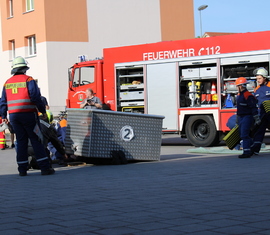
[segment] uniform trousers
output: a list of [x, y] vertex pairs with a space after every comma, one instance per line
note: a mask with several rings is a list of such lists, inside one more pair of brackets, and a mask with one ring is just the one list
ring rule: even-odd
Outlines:
[[269, 126], [270, 122], [270, 116], [265, 116], [267, 117], [262, 118], [263, 115], [261, 115], [261, 118], [262, 122], [261, 123], [253, 138], [253, 145], [251, 147], [252, 152], [255, 152], [253, 153], [258, 154], [260, 152], [261, 146], [262, 143], [265, 135], [266, 129]]
[[250, 136], [250, 130], [254, 122], [253, 116], [251, 115], [245, 115], [243, 116], [238, 116], [239, 129], [240, 133], [240, 137], [243, 141], [243, 154], [251, 154], [251, 151], [252, 139]]
[[36, 113], [31, 112], [27, 113], [28, 112], [22, 113], [10, 113], [10, 121], [16, 135], [17, 146], [16, 151], [17, 149], [17, 156], [18, 172], [26, 172], [28, 168], [28, 139], [30, 140], [34, 150], [36, 159], [41, 171], [50, 169], [50, 165], [49, 160], [46, 154], [45, 149], [34, 130], [37, 123], [39, 126], [39, 121]]

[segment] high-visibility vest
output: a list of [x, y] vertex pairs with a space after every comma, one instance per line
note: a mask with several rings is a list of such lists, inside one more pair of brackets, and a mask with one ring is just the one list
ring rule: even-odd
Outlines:
[[33, 78], [23, 74], [19, 74], [21, 75], [15, 75], [6, 81], [5, 86], [6, 93], [7, 99], [8, 112], [10, 113], [25, 112], [34, 112], [36, 111], [36, 107], [34, 103], [32, 103], [29, 94], [27, 86], [27, 82], [28, 82], [34, 79]]

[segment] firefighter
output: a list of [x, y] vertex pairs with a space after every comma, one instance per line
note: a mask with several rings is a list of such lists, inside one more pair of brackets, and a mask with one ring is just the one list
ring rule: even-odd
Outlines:
[[[53, 129], [58, 140], [63, 147], [65, 144], [65, 138], [67, 123], [66, 117], [66, 113], [65, 111], [60, 113], [59, 116], [59, 121], [50, 122], [51, 127], [53, 127]], [[59, 165], [63, 165], [64, 163], [64, 159], [66, 159], [68, 158], [66, 154], [63, 155], [57, 146], [56, 147], [52, 140], [47, 144], [48, 146], [48, 148], [51, 153], [50, 158], [53, 160], [59, 160], [58, 163]], [[44, 125], [41, 125], [42, 131], [44, 136], [46, 137], [46, 135], [44, 133]], [[48, 119], [50, 120], [49, 116], [48, 109], [47, 111]]]
[[[263, 141], [266, 130], [270, 123], [270, 118], [269, 116], [265, 116], [266, 115], [266, 112], [264, 108], [262, 103], [266, 100], [270, 100], [270, 83], [268, 79], [268, 72], [264, 67], [263, 69], [262, 67], [255, 70], [254, 69], [254, 74], [256, 77], [258, 86], [255, 88], [254, 93], [255, 97], [257, 98], [259, 111], [261, 120], [263, 120], [262, 122], [255, 134], [253, 140], [253, 144], [251, 148], [253, 154], [258, 155], [260, 151], [262, 142]], [[264, 117], [266, 118], [262, 119]]]
[[247, 80], [243, 77], [239, 77], [236, 81], [235, 84], [239, 93], [237, 97], [237, 117], [239, 128], [240, 133], [240, 137], [243, 141], [243, 154], [238, 156], [240, 158], [249, 158], [252, 156], [251, 147], [252, 143], [252, 139], [250, 136], [250, 130], [254, 123], [254, 120], [257, 125], [260, 123], [260, 119], [258, 114], [257, 103], [256, 99], [255, 98], [246, 88], [246, 84], [248, 84]]
[[17, 160], [19, 175], [22, 176], [26, 176], [28, 167], [28, 139], [30, 139], [32, 145], [39, 165], [41, 170], [41, 175], [52, 175], [55, 171], [51, 167], [43, 145], [40, 140], [42, 136], [39, 126], [39, 120], [37, 114], [38, 109], [46, 119], [47, 117], [45, 107], [41, 100], [39, 90], [35, 81], [32, 77], [26, 75], [26, 72], [29, 68], [24, 58], [19, 56], [12, 61], [12, 69], [10, 73], [14, 75], [6, 81], [3, 88], [1, 101], [0, 105], [3, 121], [8, 123], [7, 116], [7, 110], [9, 113], [9, 118], [12, 126], [16, 134], [17, 146]]
[[47, 116], [47, 122], [51, 124], [52, 124], [54, 118], [53, 113], [49, 110], [47, 108], [46, 112]]

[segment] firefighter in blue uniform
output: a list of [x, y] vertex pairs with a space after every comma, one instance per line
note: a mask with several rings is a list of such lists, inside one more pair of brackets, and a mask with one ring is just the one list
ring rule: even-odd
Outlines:
[[256, 76], [258, 86], [254, 89], [254, 94], [258, 102], [258, 106], [260, 115], [260, 118], [263, 120], [261, 124], [255, 134], [253, 140], [253, 144], [251, 148], [253, 154], [258, 155], [260, 151], [263, 140], [265, 135], [266, 129], [269, 126], [270, 122], [270, 116], [265, 116], [267, 117], [263, 118], [266, 113], [262, 103], [264, 102], [262, 101], [270, 100], [270, 83], [268, 79], [268, 71], [264, 68], [260, 67], [262, 68], [259, 68], [254, 71], [254, 75]]
[[239, 94], [237, 97], [237, 117], [239, 128], [240, 133], [240, 137], [243, 141], [243, 154], [238, 156], [240, 158], [248, 158], [252, 156], [251, 147], [252, 143], [252, 139], [250, 136], [250, 130], [254, 123], [254, 120], [257, 125], [260, 123], [260, 119], [258, 114], [257, 103], [256, 99], [255, 98], [246, 88], [247, 81], [245, 77], [241, 77], [236, 80], [235, 84], [237, 87]]
[[1, 101], [0, 105], [3, 121], [7, 122], [7, 110], [9, 113], [9, 118], [16, 135], [17, 145], [17, 160], [19, 175], [22, 176], [26, 176], [28, 167], [28, 138], [30, 140], [34, 150], [36, 158], [41, 170], [41, 175], [52, 175], [55, 171], [51, 166], [43, 145], [39, 139], [42, 135], [39, 126], [39, 119], [37, 115], [37, 111], [41, 112], [44, 117], [46, 117], [46, 112], [45, 107], [41, 100], [41, 95], [36, 83], [33, 78], [25, 74], [28, 69], [27, 63], [23, 57], [16, 57], [12, 63], [12, 69], [11, 73], [13, 76], [6, 81], [3, 88]]

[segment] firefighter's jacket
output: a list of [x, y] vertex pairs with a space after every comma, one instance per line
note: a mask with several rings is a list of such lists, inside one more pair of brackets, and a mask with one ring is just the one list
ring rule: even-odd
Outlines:
[[263, 116], [261, 115], [265, 114], [265, 111], [263, 105], [262, 106], [263, 101], [268, 100], [270, 100], [270, 81], [269, 81], [265, 84], [263, 84], [256, 87], [254, 91], [254, 94], [258, 102], [258, 106], [260, 110], [260, 115]]
[[17, 74], [8, 79], [4, 85], [2, 92], [2, 96], [0, 106], [3, 120], [7, 118], [7, 110], [9, 113], [26, 112], [36, 112], [37, 108], [40, 113], [46, 113], [45, 107], [40, 97], [40, 92], [35, 80], [31, 77], [24, 74]]
[[238, 96], [237, 97], [237, 115], [240, 116], [250, 115], [254, 116], [258, 114], [257, 102], [254, 96], [249, 91], [245, 89], [244, 91], [240, 92]]

